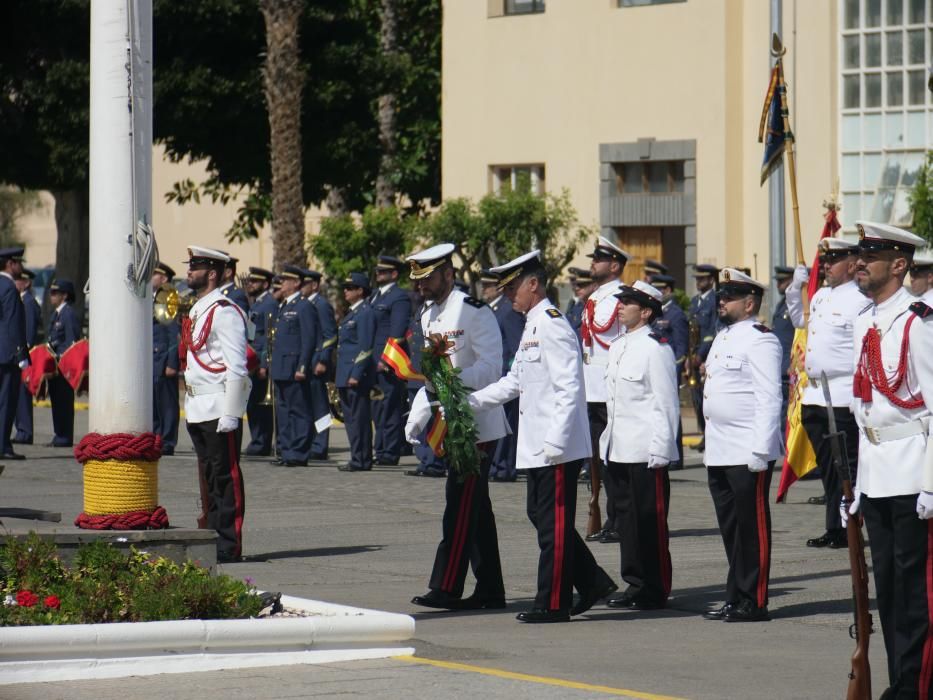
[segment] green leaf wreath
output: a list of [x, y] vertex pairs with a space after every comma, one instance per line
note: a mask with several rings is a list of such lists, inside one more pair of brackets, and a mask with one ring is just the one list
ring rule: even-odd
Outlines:
[[442, 334], [431, 334], [427, 339], [427, 343], [421, 352], [421, 370], [433, 387], [438, 401], [443, 408], [447, 429], [444, 444], [445, 453], [450, 469], [454, 470], [460, 482], [470, 475], [480, 475], [480, 456], [476, 446], [477, 435], [474, 416], [466, 398], [470, 392], [460, 378], [460, 368], [454, 368], [451, 364], [448, 351], [452, 345]]

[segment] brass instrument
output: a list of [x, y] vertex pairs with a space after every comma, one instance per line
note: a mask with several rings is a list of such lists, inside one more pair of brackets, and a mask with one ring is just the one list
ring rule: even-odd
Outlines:
[[689, 318], [688, 335], [688, 352], [685, 364], [686, 381], [689, 388], [695, 388], [699, 383], [699, 369], [697, 361], [697, 352], [700, 342], [700, 328], [696, 317]]
[[327, 397], [329, 406], [332, 417], [337, 421], [344, 422], [344, 418], [338, 390], [334, 382], [326, 382]]
[[177, 320], [180, 316], [185, 315], [189, 312], [195, 301], [193, 297], [180, 295], [178, 291], [173, 285], [165, 283], [156, 292], [153, 305], [153, 314], [156, 321], [163, 325], [167, 325]]
[[266, 375], [267, 388], [263, 400], [258, 404], [262, 406], [274, 406], [274, 388], [269, 368], [271, 365], [271, 361], [275, 340], [275, 328], [272, 324], [272, 313], [266, 314], [266, 323], [265, 327], [266, 343], [265, 351], [267, 362], [267, 377]]

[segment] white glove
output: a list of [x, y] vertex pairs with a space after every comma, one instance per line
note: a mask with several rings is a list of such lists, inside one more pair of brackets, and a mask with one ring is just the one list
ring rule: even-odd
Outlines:
[[479, 402], [475, 397], [473, 393], [472, 393], [467, 396], [467, 402], [471, 410], [475, 411], [479, 409]]
[[25, 369], [30, 363], [29, 359], [28, 358], [23, 360], [18, 363], [18, 367], [21, 369]]
[[236, 430], [239, 424], [239, 419], [236, 417], [228, 415], [222, 415], [218, 421], [218, 424], [216, 432], [221, 433], [228, 433]]
[[800, 265], [796, 266], [793, 275], [792, 283], [797, 287], [801, 287], [809, 281], [810, 269], [805, 265]]
[[752, 453], [751, 459], [749, 460], [748, 467], [749, 471], [753, 473], [762, 472], [768, 470], [768, 461], [759, 455]]
[[406, 440], [411, 444], [419, 444], [419, 437], [423, 432], [431, 418], [431, 406], [428, 400], [426, 391], [422, 389], [417, 392], [412, 402], [405, 427], [405, 431]]
[[919, 493], [918, 496], [916, 508], [918, 517], [923, 520], [928, 520], [933, 518], [933, 493], [924, 490]]
[[561, 464], [562, 450], [559, 448], [545, 441], [542, 444], [542, 451], [544, 458], [546, 464], [551, 465]]
[[850, 515], [855, 515], [858, 511], [860, 507], [861, 492], [857, 488], [853, 490], [853, 500], [849, 503], [844, 496], [841, 500], [839, 507], [842, 527], [846, 527]]
[[647, 465], [647, 469], [655, 469], [664, 468], [670, 465], [670, 461], [662, 457], [655, 455], [650, 455]]

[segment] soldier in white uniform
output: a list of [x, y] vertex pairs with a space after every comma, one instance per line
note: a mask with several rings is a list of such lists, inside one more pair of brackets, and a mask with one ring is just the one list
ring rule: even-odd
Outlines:
[[[579, 472], [583, 462], [592, 453], [584, 404], [583, 372], [579, 346], [570, 324], [546, 297], [546, 278], [539, 251], [535, 250], [491, 271], [500, 275], [499, 285], [518, 311], [527, 315], [519, 349], [509, 372], [497, 382], [471, 394], [470, 405], [478, 412], [494, 408], [519, 398], [519, 424], [516, 466], [527, 474], [527, 514], [537, 531], [540, 550], [536, 595], [532, 609], [519, 613], [516, 619], [530, 623], [565, 622], [574, 614], [581, 614], [616, 590], [616, 585], [604, 570], [600, 568], [575, 528], [576, 492]], [[579, 603], [572, 607], [572, 591], [575, 586], [580, 593]]]
[[933, 257], [928, 253], [924, 255], [919, 254], [915, 255], [910, 268], [910, 289], [911, 293], [920, 298], [929, 306], [933, 301]]
[[654, 286], [639, 280], [632, 286], [623, 286], [616, 296], [620, 301], [619, 320], [627, 331], [611, 344], [606, 376], [608, 424], [599, 443], [600, 456], [607, 465], [608, 479], [615, 497], [615, 528], [620, 534], [621, 577], [629, 585], [625, 592], [608, 602], [609, 607], [645, 610], [664, 608], [671, 589], [671, 562], [667, 523], [670, 498], [669, 465], [679, 460], [677, 439], [680, 416], [676, 362], [671, 347], [662, 335], [652, 332], [651, 323], [662, 314], [662, 292]]
[[187, 351], [185, 411], [187, 426], [198, 458], [199, 468], [206, 481], [208, 499], [207, 526], [218, 532], [218, 563], [238, 561], [242, 552], [242, 528], [245, 506], [245, 493], [240, 461], [242, 421], [251, 387], [246, 364], [247, 320], [244, 312], [226, 298], [218, 288], [229, 256], [213, 249], [189, 246], [187, 285], [196, 292], [198, 299], [182, 324], [182, 339]]
[[[435, 608], [452, 609], [505, 608], [505, 598], [495, 521], [488, 490], [488, 477], [492, 450], [496, 441], [510, 433], [502, 406], [475, 413], [478, 446], [481, 456], [480, 475], [470, 475], [462, 481], [453, 468], [448, 470], [442, 540], [439, 544], [427, 594], [413, 598], [414, 604]], [[426, 301], [432, 302], [423, 312], [421, 322], [425, 340], [432, 334], [441, 334], [453, 345], [449, 351], [452, 367], [460, 369], [460, 378], [469, 389], [480, 389], [500, 378], [502, 367], [502, 340], [498, 324], [491, 309], [483, 303], [454, 288], [454, 271], [451, 259], [454, 248], [453, 244], [441, 244], [407, 257], [411, 267], [411, 279]], [[414, 400], [405, 429], [406, 438], [414, 445], [427, 424], [430, 414], [425, 398], [426, 390], [422, 388]], [[472, 564], [476, 585], [473, 595], [465, 599], [461, 598], [468, 564]]]
[[[584, 379], [591, 443], [596, 445], [606, 426], [607, 420], [605, 376], [611, 342], [625, 332], [618, 320], [619, 301], [613, 296], [618, 292], [621, 275], [630, 255], [607, 238], [600, 236], [593, 253], [588, 256], [592, 258], [590, 270], [592, 279], [597, 286], [584, 305], [580, 330], [583, 346]], [[619, 542], [619, 534], [612, 528], [615, 521], [615, 503], [611, 483], [606, 482], [606, 519], [601, 533], [590, 533], [586, 539], [607, 542]], [[599, 468], [605, 482], [605, 466], [594, 453], [592, 468]]]
[[718, 315], [723, 327], [716, 335], [705, 363], [704, 408], [706, 423], [705, 464], [708, 470], [708, 482], [729, 564], [725, 605], [704, 615], [708, 619], [736, 622], [768, 620], [768, 585], [771, 550], [771, 521], [768, 500], [773, 464], [781, 450], [780, 415], [781, 405], [781, 344], [769, 328], [755, 321], [766, 286], [732, 267], [722, 270], [722, 281], [718, 294]]
[[825, 534], [806, 540], [807, 547], [847, 548], [847, 538], [840, 519], [839, 506], [842, 496], [842, 483], [837, 470], [833, 468], [830, 442], [823, 437], [829, 433], [828, 412], [821, 383], [822, 373], [826, 374], [837, 429], [845, 433], [849, 465], [852, 475], [856, 473], [858, 441], [858, 430], [850, 407], [852, 392], [851, 360], [855, 319], [870, 303], [855, 283], [855, 270], [858, 248], [841, 239], [829, 237], [821, 240], [819, 246], [819, 260], [825, 275], [825, 286], [819, 288], [810, 301], [809, 321], [805, 323], [801, 291], [809, 276], [809, 268], [800, 264], [795, 271], [793, 281], [786, 293], [788, 311], [795, 328], [808, 328], [805, 364], [808, 382], [803, 391], [801, 421], [815, 452], [825, 491]]
[[873, 303], [856, 321], [855, 336], [854, 414], [859, 427], [859, 469], [851, 514], [861, 509], [869, 536], [878, 610], [887, 654], [890, 687], [880, 697], [884, 698], [925, 698], [933, 688], [933, 589], [930, 584], [933, 571], [933, 456], [929, 436], [933, 395], [933, 311], [902, 287], [916, 246], [925, 244], [920, 237], [888, 225], [857, 222], [860, 236], [856, 281]]

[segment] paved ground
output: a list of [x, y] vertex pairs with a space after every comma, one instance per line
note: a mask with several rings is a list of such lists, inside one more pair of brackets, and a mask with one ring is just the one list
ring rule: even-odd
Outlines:
[[[524, 514], [525, 484], [491, 484], [509, 605], [507, 610], [458, 614], [424, 611], [408, 603], [413, 595], [423, 593], [440, 530], [444, 481], [403, 476], [404, 467], [378, 468], [370, 473], [339, 473], [334, 466], [346, 455], [344, 431], [334, 430], [333, 464], [300, 469], [275, 468], [262, 459], [244, 462], [247, 508], [244, 562], [224, 567], [226, 574], [253, 578], [260, 587], [305, 597], [413, 614], [417, 621], [415, 655], [424, 661], [391, 660], [215, 673], [0, 687], [0, 698], [11, 700], [165, 698], [203, 698], [207, 692], [226, 698], [372, 697], [377, 698], [576, 698], [606, 696], [708, 698], [827, 698], [843, 696], [852, 644], [847, 634], [850, 606], [847, 552], [807, 549], [804, 539], [822, 532], [822, 509], [804, 504], [821, 490], [817, 481], [801, 482], [791, 490], [791, 503], [773, 507], [774, 539], [771, 594], [772, 622], [740, 625], [704, 621], [698, 614], [720, 600], [726, 565], [702, 468], [695, 466], [673, 474], [670, 526], [672, 533], [673, 597], [667, 610], [643, 614], [599, 608], [567, 625], [527, 626], [513, 620], [516, 613], [528, 606], [534, 590], [537, 551], [534, 533]], [[69, 523], [82, 507], [81, 469], [67, 450], [24, 446], [29, 461], [8, 463], [0, 481], [0, 505], [61, 511]], [[175, 526], [193, 527], [198, 503], [193, 455], [186, 436], [175, 457], [161, 460], [160, 498]], [[885, 686], [881, 634], [872, 637], [872, 661], [876, 696]], [[595, 544], [592, 549], [606, 570], [618, 574], [618, 546]], [[39, 443], [48, 441], [49, 411], [36, 409]], [[577, 522], [583, 528], [587, 493], [581, 488]], [[86, 412], [78, 412], [79, 432], [86, 428]]]

